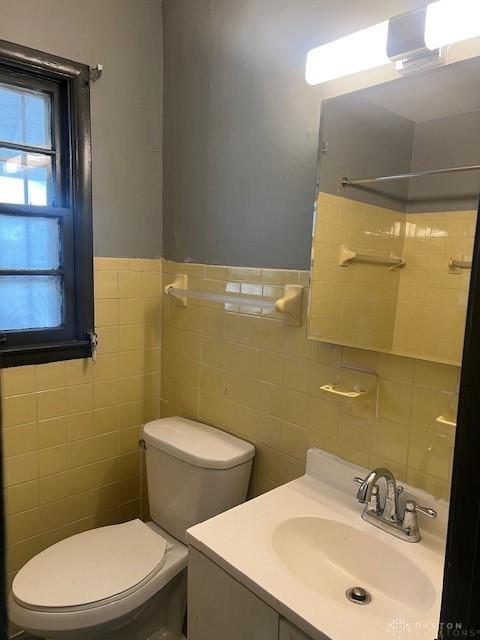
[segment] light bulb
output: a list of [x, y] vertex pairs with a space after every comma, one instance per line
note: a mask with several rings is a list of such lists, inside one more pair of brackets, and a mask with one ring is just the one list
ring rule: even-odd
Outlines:
[[308, 51], [305, 76], [307, 84], [314, 85], [350, 75], [390, 63], [387, 53], [388, 28], [389, 22], [385, 21]]
[[480, 36], [480, 4], [479, 0], [439, 0], [428, 5], [426, 14], [425, 43], [429, 50], [434, 50], [453, 43]]

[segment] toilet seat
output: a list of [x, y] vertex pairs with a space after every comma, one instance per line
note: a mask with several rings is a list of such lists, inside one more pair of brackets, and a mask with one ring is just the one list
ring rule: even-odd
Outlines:
[[[116, 535], [120, 535], [123, 541], [129, 539], [134, 546], [148, 539], [151, 549], [156, 546], [155, 537], [160, 541], [158, 548], [164, 548], [163, 560], [156, 558], [156, 568], [129, 589], [119, 592], [119, 588], [112, 588], [108, 597], [95, 601], [90, 596], [90, 602], [85, 603], [89, 598], [84, 595], [82, 604], [72, 606], [71, 602], [66, 606], [45, 606], [41, 604], [33, 604], [25, 599], [34, 600], [38, 603], [45, 602], [40, 596], [28, 597], [23, 578], [30, 576], [29, 563], [16, 575], [9, 600], [9, 608], [12, 621], [19, 626], [32, 632], [73, 631], [97, 626], [124, 616], [143, 604], [158, 592], [187, 565], [187, 547], [152, 522], [147, 524], [134, 520], [122, 525], [115, 525], [79, 534], [67, 540], [83, 536], [80, 540], [81, 546], [89, 537], [85, 535], [97, 531], [107, 530], [99, 535], [110, 540]], [[51, 550], [61, 543], [57, 543], [45, 551]], [[71, 561], [66, 567], [72, 569]], [[39, 554], [31, 563], [43, 554]], [[18, 577], [25, 572], [21, 579]], [[69, 570], [68, 575], [73, 575]]]
[[14, 596], [17, 601], [27, 607], [39, 609], [91, 607], [130, 591], [159, 570], [164, 561], [167, 543], [163, 537], [155, 533], [141, 521], [137, 519], [122, 524], [109, 526], [91, 530], [72, 536], [57, 543], [46, 549], [30, 560], [19, 572], [15, 578], [12, 587]]

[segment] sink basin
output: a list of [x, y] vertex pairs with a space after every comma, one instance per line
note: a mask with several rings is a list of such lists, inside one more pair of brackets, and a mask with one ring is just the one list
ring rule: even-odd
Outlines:
[[[366, 475], [368, 471], [319, 450], [309, 449], [305, 475], [196, 526], [187, 532], [187, 541], [313, 640], [371, 640], [403, 638], [407, 640], [430, 640], [437, 636], [440, 613], [448, 505], [405, 484], [405, 494], [422, 504], [432, 504], [438, 512], [438, 519], [422, 522], [423, 536], [419, 543], [409, 544], [363, 521], [361, 517], [361, 507], [355, 499], [351, 478]], [[354, 599], [363, 597], [363, 592], [351, 592], [352, 587], [361, 587], [370, 594], [371, 600], [362, 604], [348, 600], [346, 592]]]
[[[430, 608], [435, 600], [435, 590], [429, 578], [403, 553], [395, 548], [399, 543], [392, 545], [383, 542], [377, 537], [340, 521], [314, 516], [299, 516], [285, 520], [277, 525], [272, 534], [272, 545], [277, 556], [293, 575], [311, 589], [343, 606], [348, 607], [350, 612], [375, 615], [383, 618], [418, 615]], [[346, 599], [346, 590], [355, 586], [364, 587], [373, 598], [369, 604], [361, 606]], [[404, 543], [407, 552], [411, 545]]]

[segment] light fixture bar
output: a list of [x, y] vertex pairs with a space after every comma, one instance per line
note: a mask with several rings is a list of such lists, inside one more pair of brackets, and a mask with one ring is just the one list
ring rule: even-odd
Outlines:
[[397, 63], [397, 70], [402, 74], [419, 71], [444, 64], [442, 49], [448, 45], [480, 36], [480, 0], [438, 0], [420, 8], [410, 11], [311, 50], [307, 55], [305, 79], [308, 84], [315, 85], [354, 74], [387, 64], [392, 61]]
[[314, 85], [350, 75], [390, 63], [387, 53], [388, 28], [389, 22], [385, 21], [311, 50], [307, 55], [306, 74], [307, 84]]
[[480, 36], [480, 0], [439, 0], [428, 5], [426, 11], [425, 43], [429, 50], [434, 50], [458, 42]]

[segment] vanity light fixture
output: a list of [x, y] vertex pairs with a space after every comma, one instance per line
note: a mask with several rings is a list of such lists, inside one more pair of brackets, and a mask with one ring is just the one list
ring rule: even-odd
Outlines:
[[476, 37], [480, 35], [480, 2], [476, 0], [439, 0], [428, 5], [426, 11], [425, 42], [427, 47], [431, 50]]
[[444, 64], [442, 48], [452, 43], [480, 36], [480, 0], [438, 0], [422, 8], [413, 10], [308, 51], [305, 77], [308, 84], [315, 85], [385, 65], [394, 61], [397, 71], [401, 74], [419, 71]]
[[336, 40], [311, 50], [307, 53], [306, 74], [306, 82], [311, 85], [315, 85], [387, 64], [391, 61], [387, 56], [388, 20]]

